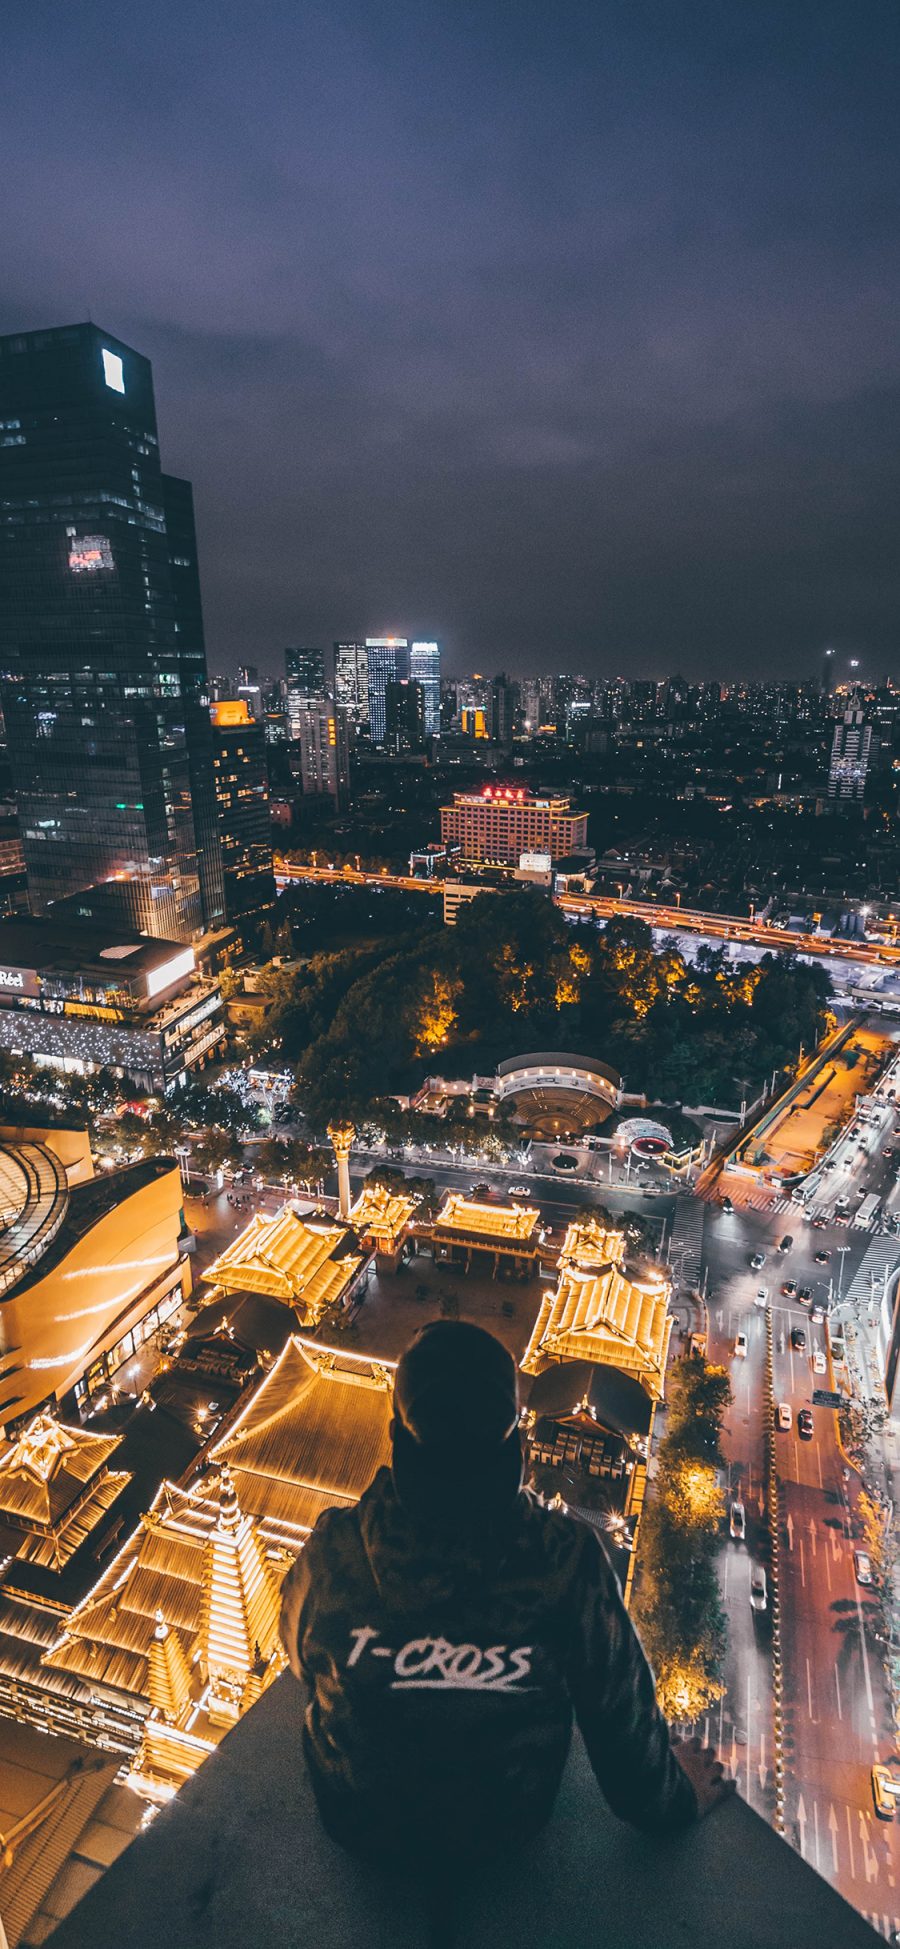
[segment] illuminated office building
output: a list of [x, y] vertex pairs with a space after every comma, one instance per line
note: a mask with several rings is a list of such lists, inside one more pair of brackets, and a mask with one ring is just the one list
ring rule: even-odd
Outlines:
[[441, 656], [440, 645], [436, 642], [413, 641], [410, 650], [410, 678], [422, 686], [424, 701], [424, 728], [426, 737], [440, 735], [441, 680], [440, 676]]
[[367, 663], [368, 713], [371, 740], [374, 745], [384, 745], [387, 730], [386, 711], [386, 694], [389, 683], [397, 683], [409, 677], [409, 653], [407, 639], [392, 638], [366, 639]]
[[835, 724], [829, 765], [828, 796], [830, 800], [861, 803], [864, 798], [872, 735], [872, 728], [862, 711], [850, 709], [844, 712]]
[[349, 802], [350, 780], [348, 714], [344, 707], [324, 698], [300, 700], [291, 720], [292, 748], [299, 752], [299, 766], [302, 790], [305, 797], [330, 798], [335, 810], [345, 810]]
[[224, 877], [227, 918], [232, 923], [263, 920], [275, 903], [265, 731], [264, 724], [254, 722], [243, 700], [212, 705], [211, 712], [216, 802]]
[[103, 883], [121, 914], [143, 933], [186, 939], [223, 919], [223, 893], [211, 799], [206, 669], [190, 488], [161, 473], [151, 367], [147, 359], [91, 324], [0, 337], [0, 680], [32, 910], [44, 914], [53, 902]]
[[347, 711], [351, 722], [357, 724], [367, 722], [369, 710], [368, 685], [368, 655], [365, 641], [346, 641], [334, 643], [335, 677], [335, 698]]

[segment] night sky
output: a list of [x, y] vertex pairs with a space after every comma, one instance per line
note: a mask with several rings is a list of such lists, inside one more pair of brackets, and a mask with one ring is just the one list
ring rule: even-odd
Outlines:
[[815, 674], [825, 642], [859, 651], [866, 674], [900, 673], [898, 165], [900, 14], [880, 0], [693, 1], [448, 0], [448, 4], [194, 4], [194, 0], [43, 0], [5, 10], [0, 85], [0, 156], [4, 194], [0, 330], [94, 319], [153, 358], [165, 466], [195, 481], [210, 668], [227, 670], [246, 657], [275, 672], [281, 647], [391, 629], [443, 639], [450, 668], [719, 675]]

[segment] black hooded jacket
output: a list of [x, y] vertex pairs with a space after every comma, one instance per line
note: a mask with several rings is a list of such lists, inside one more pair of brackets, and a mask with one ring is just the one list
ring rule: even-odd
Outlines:
[[653, 1679], [603, 1546], [591, 1528], [540, 1504], [524, 1490], [494, 1527], [438, 1529], [411, 1515], [398, 1499], [389, 1470], [382, 1467], [355, 1508], [325, 1512], [285, 1584], [281, 1631], [292, 1668], [307, 1688], [306, 1751], [323, 1819], [333, 1837], [360, 1853], [415, 1862], [442, 1856], [480, 1858], [535, 1834], [552, 1810], [569, 1747], [574, 1708], [599, 1785], [617, 1815], [648, 1831], [683, 1827], [697, 1816], [695, 1792], [671, 1751], [667, 1726], [656, 1704]]

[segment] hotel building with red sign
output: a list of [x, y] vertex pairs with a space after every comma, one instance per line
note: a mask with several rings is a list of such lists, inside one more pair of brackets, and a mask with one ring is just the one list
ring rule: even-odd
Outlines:
[[555, 861], [587, 845], [587, 813], [573, 811], [570, 798], [561, 796], [537, 796], [525, 789], [490, 785], [477, 793], [455, 793], [453, 804], [441, 808], [441, 843], [458, 846], [463, 862], [517, 865], [522, 853], [545, 854]]

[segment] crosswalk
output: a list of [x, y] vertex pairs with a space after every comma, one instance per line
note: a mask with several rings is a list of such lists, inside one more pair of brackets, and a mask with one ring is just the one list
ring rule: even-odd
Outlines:
[[703, 1202], [690, 1195], [679, 1195], [676, 1202], [669, 1248], [669, 1261], [682, 1288], [698, 1288], [701, 1278], [703, 1235], [705, 1210]]

